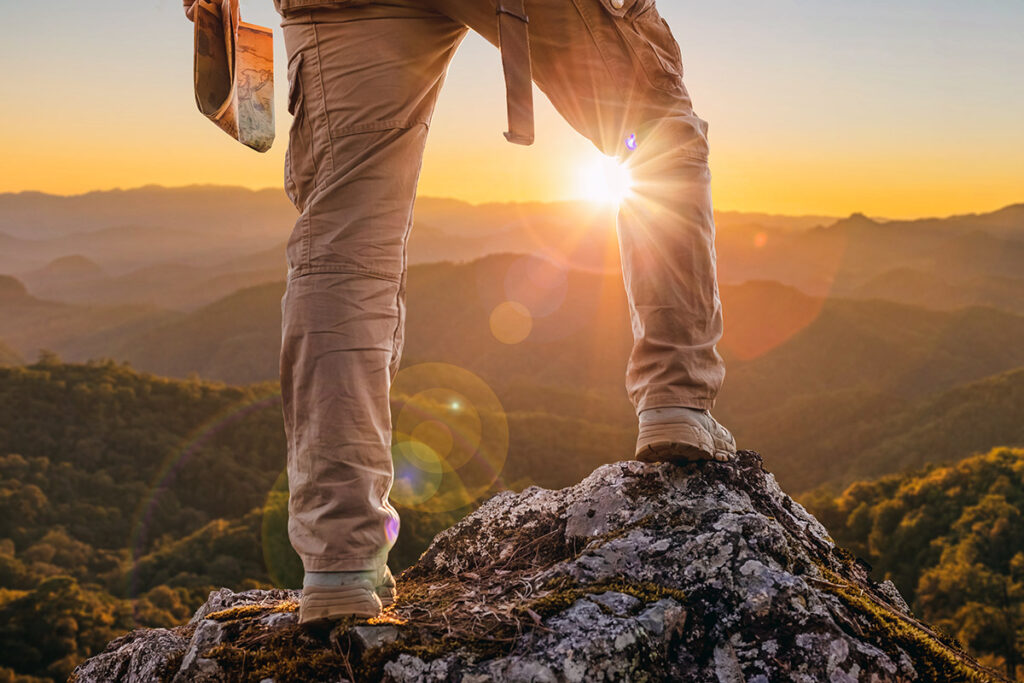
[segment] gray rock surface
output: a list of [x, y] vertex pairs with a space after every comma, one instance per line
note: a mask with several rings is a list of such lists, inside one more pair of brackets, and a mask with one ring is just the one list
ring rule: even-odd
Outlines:
[[742, 452], [736, 464], [698, 463], [680, 466], [623, 462], [601, 467], [578, 485], [557, 491], [535, 488], [498, 494], [465, 520], [438, 536], [418, 563], [400, 576], [397, 605], [372, 623], [351, 619], [326, 626], [301, 628], [294, 619], [296, 591], [215, 591], [191, 622], [175, 630], [137, 631], [110, 644], [105, 652], [81, 665], [72, 678], [77, 683], [97, 681], [367, 681], [479, 683], [509, 681], [751, 681], [1002, 681], [912, 615], [894, 585], [873, 583], [866, 565], [834, 545], [825, 529], [798, 504], [783, 493], [756, 453]]
[[75, 673], [83, 672], [78, 680], [97, 681], [134, 681], [142, 682], [168, 680], [175, 672], [174, 666], [176, 658], [188, 645], [188, 640], [178, 633], [164, 629], [138, 629], [111, 642], [103, 653], [85, 662]]

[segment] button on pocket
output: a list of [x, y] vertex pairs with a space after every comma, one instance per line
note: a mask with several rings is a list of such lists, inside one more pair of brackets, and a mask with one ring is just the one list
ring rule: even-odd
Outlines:
[[605, 7], [605, 9], [615, 16], [620, 17], [625, 16], [635, 5], [651, 1], [649, 0], [599, 0]]

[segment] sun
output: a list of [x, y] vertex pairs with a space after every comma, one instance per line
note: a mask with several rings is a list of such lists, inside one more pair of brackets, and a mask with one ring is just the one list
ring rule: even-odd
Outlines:
[[613, 158], [595, 152], [593, 157], [589, 157], [581, 162], [578, 168], [577, 187], [577, 194], [580, 198], [591, 202], [603, 204], [619, 204], [630, 194], [633, 183], [628, 169]]

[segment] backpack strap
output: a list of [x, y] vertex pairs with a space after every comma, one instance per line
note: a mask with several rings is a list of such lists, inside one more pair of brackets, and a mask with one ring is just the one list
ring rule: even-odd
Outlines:
[[499, 44], [506, 84], [509, 130], [504, 134], [507, 140], [516, 144], [529, 145], [533, 143], [535, 137], [531, 62], [529, 49], [528, 20], [525, 9], [525, 0], [496, 0], [499, 32]]

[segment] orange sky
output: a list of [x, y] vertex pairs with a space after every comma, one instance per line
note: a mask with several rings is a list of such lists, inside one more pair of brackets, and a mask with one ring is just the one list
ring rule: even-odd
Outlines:
[[[816, 3], [740, 1], [713, 7], [686, 0], [663, 0], [658, 4], [682, 45], [689, 86], [699, 115], [710, 121], [715, 201], [719, 209], [842, 215], [858, 211], [880, 216], [903, 217], [983, 211], [1024, 200], [1024, 87], [1018, 69], [1024, 62], [1024, 3], [994, 0], [965, 4], [938, 0], [850, 3], [828, 0]], [[0, 111], [0, 191], [39, 190], [64, 194], [153, 183], [173, 185], [204, 183], [279, 187], [288, 120], [281, 101], [284, 82], [279, 82], [279, 141], [270, 154], [258, 155], [230, 140], [197, 114], [190, 89], [190, 26], [181, 18], [178, 0], [151, 0], [132, 3], [84, 3], [78, 0], [12, 4], [0, 29], [0, 85], [4, 93]], [[598, 154], [560, 120], [543, 97], [539, 97], [538, 141], [531, 149], [510, 145], [501, 137], [505, 116], [500, 64], [494, 49], [472, 36], [457, 55], [435, 117], [421, 180], [420, 194], [476, 201], [555, 200], [587, 194], [579, 180]], [[243, 13], [253, 22], [277, 25], [270, 0], [243, 0]], [[278, 73], [283, 74], [283, 54], [278, 44]]]

